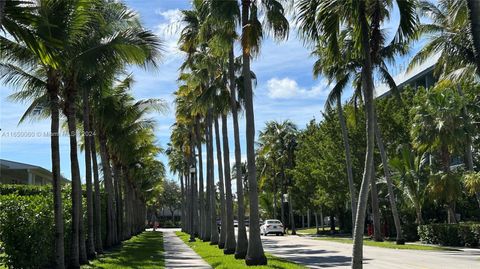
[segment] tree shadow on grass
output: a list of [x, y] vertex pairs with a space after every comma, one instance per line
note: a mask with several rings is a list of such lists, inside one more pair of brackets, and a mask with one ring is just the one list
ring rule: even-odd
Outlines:
[[93, 261], [88, 265], [82, 266], [82, 269], [99, 268], [105, 269], [122, 268], [143, 268], [148, 269], [159, 268], [163, 268], [165, 264], [164, 258], [163, 239], [163, 234], [160, 232], [145, 232], [141, 234], [133, 237], [129, 240], [122, 243], [121, 245], [111, 249]]

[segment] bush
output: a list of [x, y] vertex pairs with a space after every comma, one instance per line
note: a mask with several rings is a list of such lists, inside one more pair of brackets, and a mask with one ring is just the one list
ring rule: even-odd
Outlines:
[[2, 258], [1, 262], [11, 268], [51, 268], [53, 259], [53, 253], [54, 246], [53, 205], [52, 200], [48, 196], [38, 195], [21, 196], [17, 194], [13, 193], [12, 194], [0, 196], [0, 241], [2, 241], [5, 254]]
[[6, 195], [15, 193], [21, 196], [36, 195], [46, 195], [52, 193], [52, 189], [50, 185], [42, 186], [29, 185], [11, 184], [0, 184], [0, 195]]
[[437, 244], [445, 246], [456, 246], [477, 247], [480, 242], [480, 224], [464, 223], [459, 224], [436, 224], [422, 225], [418, 227], [418, 234], [422, 242], [430, 244]]
[[[0, 184], [0, 248], [5, 255], [0, 255], [0, 268], [3, 263], [10, 268], [52, 268], [54, 261], [54, 232], [53, 199], [52, 188], [47, 186], [4, 185]], [[65, 261], [69, 260], [71, 237], [71, 190], [67, 185], [62, 191], [64, 222]], [[83, 203], [83, 215], [85, 230], [87, 221], [86, 212], [86, 199], [84, 192]], [[102, 214], [102, 236], [105, 240], [106, 223], [104, 214]], [[102, 192], [102, 213], [106, 210], [105, 196]]]

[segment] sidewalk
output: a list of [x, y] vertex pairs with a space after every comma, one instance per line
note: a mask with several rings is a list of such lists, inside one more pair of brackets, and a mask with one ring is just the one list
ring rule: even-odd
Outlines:
[[178, 237], [175, 235], [175, 231], [178, 231], [178, 229], [159, 229], [159, 231], [163, 232], [163, 236], [165, 256], [165, 268], [169, 269], [172, 268], [189, 268], [208, 269], [213, 268], [209, 265], [197, 254]]

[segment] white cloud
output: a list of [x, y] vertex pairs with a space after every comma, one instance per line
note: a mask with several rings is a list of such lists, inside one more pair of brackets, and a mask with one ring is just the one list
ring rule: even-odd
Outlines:
[[268, 80], [267, 84], [268, 96], [273, 99], [301, 98], [315, 98], [327, 96], [330, 88], [323, 80], [319, 83], [310, 89], [301, 88], [296, 81], [287, 77], [281, 79], [277, 78], [273, 78]]
[[166, 57], [165, 56], [166, 61], [169, 61], [178, 57], [174, 56], [181, 56], [181, 53], [178, 47], [179, 32], [181, 28], [182, 14], [179, 9], [171, 9], [167, 10], [158, 10], [154, 13], [161, 16], [164, 22], [163, 22], [156, 26], [156, 34], [160, 36], [165, 45]]

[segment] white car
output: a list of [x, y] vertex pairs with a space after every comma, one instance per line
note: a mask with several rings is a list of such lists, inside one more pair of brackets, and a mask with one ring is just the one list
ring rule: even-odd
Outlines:
[[262, 226], [260, 227], [260, 231], [261, 235], [265, 235], [266, 236], [269, 234], [284, 235], [284, 227], [280, 220], [273, 219], [269, 219], [271, 220], [266, 220]]

